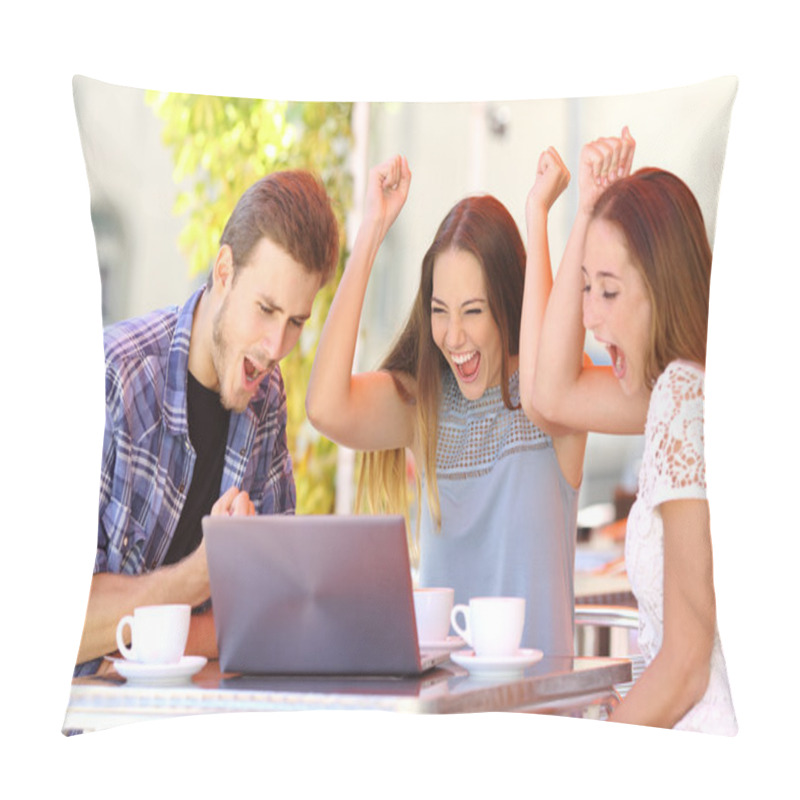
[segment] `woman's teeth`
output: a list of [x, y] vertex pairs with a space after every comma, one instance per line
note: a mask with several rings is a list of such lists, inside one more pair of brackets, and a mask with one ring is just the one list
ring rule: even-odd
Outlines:
[[465, 381], [470, 381], [474, 379], [478, 373], [480, 362], [480, 354], [478, 350], [467, 353], [450, 355], [456, 370], [461, 379]]
[[477, 351], [471, 351], [473, 352], [462, 354], [452, 355], [452, 359], [455, 364], [459, 366], [464, 364], [471, 359], [476, 355]]
[[607, 348], [612, 364], [616, 376], [620, 377], [624, 370], [625, 361], [623, 353], [614, 345], [608, 345]]

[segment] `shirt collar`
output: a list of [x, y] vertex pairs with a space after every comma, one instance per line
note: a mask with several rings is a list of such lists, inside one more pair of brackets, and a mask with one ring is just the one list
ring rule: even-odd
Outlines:
[[176, 325], [168, 356], [163, 406], [166, 423], [169, 430], [176, 435], [188, 435], [187, 392], [189, 349], [195, 308], [205, 290], [204, 286], [193, 293], [178, 313]]
[[[195, 309], [206, 288], [204, 285], [194, 293], [179, 311], [175, 329], [168, 357], [163, 407], [167, 428], [172, 434], [188, 436], [187, 390], [189, 350]], [[268, 396], [268, 386], [277, 376], [271, 376], [264, 379], [243, 414], [252, 420], [259, 418]], [[232, 421], [240, 415], [232, 413]], [[274, 371], [280, 374], [277, 364]]]

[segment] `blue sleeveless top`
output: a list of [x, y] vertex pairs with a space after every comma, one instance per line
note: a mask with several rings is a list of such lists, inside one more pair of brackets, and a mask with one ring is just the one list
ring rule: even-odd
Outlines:
[[[442, 522], [441, 530], [436, 530], [426, 502], [421, 510], [419, 586], [453, 586], [456, 603], [468, 603], [471, 596], [522, 596], [526, 598], [526, 620], [521, 646], [540, 649], [547, 655], [573, 655], [574, 646], [574, 568], [578, 491], [562, 476], [551, 438], [531, 422], [521, 408], [512, 411], [504, 406], [500, 386], [489, 388], [479, 400], [471, 401], [464, 397], [449, 369], [443, 376], [443, 389], [438, 421], [437, 476]], [[508, 383], [512, 405], [519, 405], [519, 375], [515, 372]], [[423, 499], [427, 490], [423, 480]]]

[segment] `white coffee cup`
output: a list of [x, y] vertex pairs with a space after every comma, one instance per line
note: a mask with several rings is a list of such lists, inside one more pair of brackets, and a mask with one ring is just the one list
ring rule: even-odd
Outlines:
[[444, 587], [432, 587], [414, 589], [414, 604], [419, 642], [435, 643], [444, 641], [448, 636], [450, 629], [451, 613], [454, 601], [454, 589]]
[[[454, 606], [451, 613], [451, 622], [454, 629], [474, 650], [477, 657], [497, 657], [512, 656], [518, 653], [525, 620], [525, 599], [520, 597], [475, 597], [470, 599], [469, 605], [459, 604]], [[460, 615], [464, 617], [464, 627], [460, 625], [458, 619]]]
[[[191, 605], [179, 604], [135, 607], [133, 615], [127, 615], [120, 619], [116, 632], [116, 640], [119, 651], [127, 659], [142, 663], [159, 664], [178, 663], [183, 656], [188, 637], [191, 613]], [[127, 625], [131, 629], [131, 647], [126, 646], [122, 633]]]

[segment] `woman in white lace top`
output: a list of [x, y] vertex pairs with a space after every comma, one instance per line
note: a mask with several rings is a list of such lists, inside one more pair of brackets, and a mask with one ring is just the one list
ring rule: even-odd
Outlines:
[[[535, 364], [525, 341], [526, 314], [537, 312], [525, 305], [520, 355], [521, 397], [550, 419], [583, 430], [610, 433], [646, 433], [637, 499], [629, 515], [626, 537], [626, 566], [640, 611], [640, 646], [648, 666], [610, 718], [617, 721], [735, 735], [737, 728], [717, 627], [703, 444], [703, 395], [711, 253], [700, 209], [688, 186], [671, 173], [650, 168], [630, 174], [635, 144], [626, 127], [621, 136], [597, 140], [585, 146], [580, 156], [578, 213], [548, 303]], [[584, 366], [581, 359], [586, 328], [608, 349], [612, 367]]]

